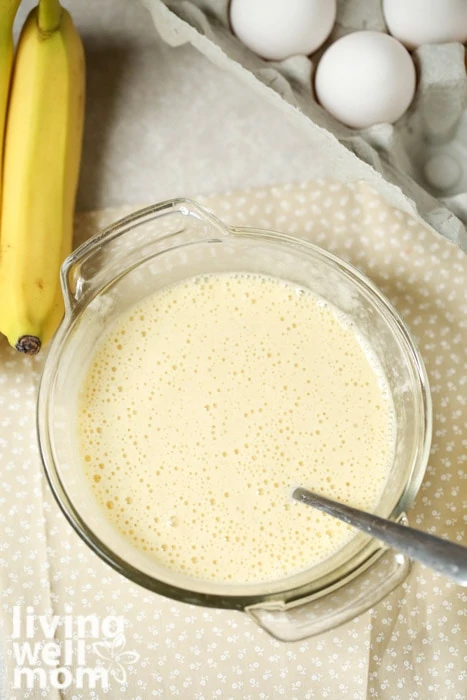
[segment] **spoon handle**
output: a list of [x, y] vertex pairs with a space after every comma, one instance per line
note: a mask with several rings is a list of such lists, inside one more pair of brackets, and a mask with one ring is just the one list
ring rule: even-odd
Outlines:
[[337, 502], [300, 487], [294, 490], [293, 498], [341, 520], [374, 537], [444, 575], [453, 579], [462, 586], [467, 586], [467, 547], [440, 538]]

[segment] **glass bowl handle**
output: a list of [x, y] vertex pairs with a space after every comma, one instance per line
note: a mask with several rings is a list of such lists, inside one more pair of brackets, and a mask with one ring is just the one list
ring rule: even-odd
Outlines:
[[208, 236], [223, 237], [229, 235], [229, 230], [215, 216], [192, 201], [183, 199], [175, 199], [145, 208], [118, 221], [94, 236], [83, 244], [64, 261], [61, 270], [61, 281], [67, 315], [71, 313], [77, 304], [86, 296], [88, 291], [107, 284], [133, 266], [170, 245], [201, 240]]
[[385, 549], [376, 553], [368, 560], [366, 569], [356, 575], [350, 575], [347, 581], [340, 582], [333, 591], [288, 603], [278, 601], [250, 606], [244, 609], [257, 624], [279, 641], [299, 641], [322, 633], [347, 622], [366, 611], [378, 603], [404, 581], [410, 571], [412, 562], [405, 556], [391, 549]]

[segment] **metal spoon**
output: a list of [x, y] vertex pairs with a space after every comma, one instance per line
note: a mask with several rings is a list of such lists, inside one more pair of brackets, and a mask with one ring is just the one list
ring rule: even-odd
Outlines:
[[292, 495], [295, 500], [304, 503], [343, 521], [404, 553], [411, 558], [454, 580], [462, 586], [467, 586], [467, 547], [437, 537], [340, 503], [299, 487], [294, 490]]

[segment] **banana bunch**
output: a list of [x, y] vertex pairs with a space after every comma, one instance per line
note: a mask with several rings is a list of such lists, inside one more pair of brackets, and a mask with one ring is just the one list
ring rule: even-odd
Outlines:
[[60, 265], [71, 251], [74, 209], [80, 162], [84, 113], [85, 77], [84, 53], [81, 41], [69, 13], [55, 0], [39, 0], [38, 5], [30, 13], [21, 32], [10, 78], [13, 51], [12, 26], [20, 0], [0, 0], [0, 142], [3, 146], [0, 223], [0, 331], [18, 351], [28, 354], [36, 354], [55, 332], [63, 315], [64, 306], [60, 280]]

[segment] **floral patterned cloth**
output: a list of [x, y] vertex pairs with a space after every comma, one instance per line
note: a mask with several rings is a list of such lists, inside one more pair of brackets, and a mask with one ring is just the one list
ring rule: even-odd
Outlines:
[[[199, 608], [163, 598], [135, 586], [109, 568], [92, 553], [68, 525], [50, 493], [42, 471], [35, 433], [35, 403], [43, 356], [28, 359], [17, 354], [2, 339], [0, 351], [0, 634], [4, 649], [11, 700], [27, 698], [74, 699], [177, 697], [201, 700], [221, 698], [305, 700], [309, 698], [403, 700], [461, 700], [467, 697], [467, 590], [416, 564], [406, 582], [374, 609], [338, 629], [306, 641], [286, 645], [271, 638], [242, 613]], [[467, 446], [466, 437], [467, 258], [457, 247], [407, 215], [390, 208], [366, 185], [316, 181], [307, 183], [231, 194], [201, 200], [227, 223], [275, 229], [311, 240], [357, 265], [383, 290], [405, 319], [419, 345], [430, 377], [434, 407], [434, 430], [431, 457], [423, 484], [409, 518], [412, 525], [459, 542], [467, 542]], [[26, 643], [51, 641], [55, 639], [62, 643], [58, 666], [65, 668], [57, 678], [46, 663], [48, 687], [39, 689], [39, 674], [33, 688], [12, 689], [18, 658]], [[128, 211], [115, 210], [77, 216], [76, 244]], [[109, 682], [106, 688], [79, 687], [77, 672], [84, 666], [106, 671]], [[90, 619], [83, 645], [75, 622], [94, 615], [98, 630]], [[124, 627], [110, 634], [112, 617], [124, 618]], [[28, 635], [28, 624], [37, 626], [33, 636]], [[75, 626], [67, 631], [66, 615]]]

